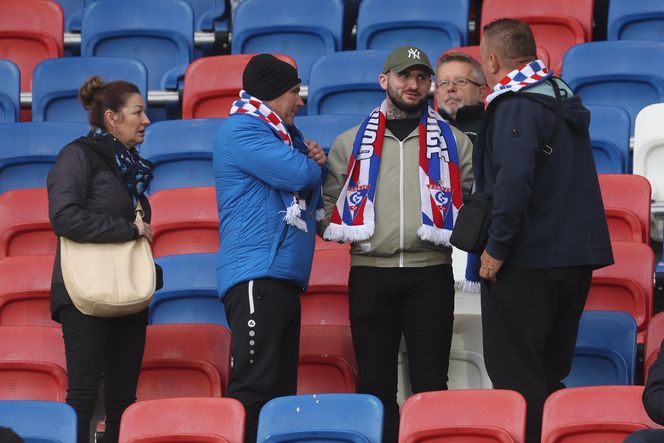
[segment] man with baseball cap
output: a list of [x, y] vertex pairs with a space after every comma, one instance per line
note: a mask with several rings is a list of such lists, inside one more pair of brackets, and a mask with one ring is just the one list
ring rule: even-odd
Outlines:
[[378, 79], [387, 97], [360, 125], [345, 132], [337, 138], [329, 154], [329, 171], [323, 188], [326, 218], [319, 226], [325, 239], [351, 243], [351, 268], [349, 282], [350, 321], [360, 377], [359, 391], [376, 395], [383, 402], [385, 413], [383, 442], [397, 442], [400, 409], [397, 404], [397, 362], [402, 333], [408, 349], [411, 388], [414, 393], [446, 389], [454, 305], [454, 285], [449, 238], [464, 193], [470, 192], [473, 180], [471, 168], [472, 146], [466, 135], [446, 122], [427, 102], [433, 71], [426, 53], [413, 46], [401, 46], [390, 54]]
[[246, 409], [245, 442], [255, 442], [260, 408], [273, 397], [296, 394], [300, 324], [300, 294], [308, 285], [314, 246], [317, 213], [322, 218], [321, 181], [326, 158], [319, 144], [304, 139], [294, 124], [295, 115], [303, 103], [299, 96], [300, 82], [295, 67], [268, 54], [259, 54], [250, 60], [243, 73], [243, 89], [231, 109], [230, 114], [218, 131], [214, 142], [213, 159], [220, 224], [220, 249], [218, 263], [218, 289], [232, 333], [233, 366], [227, 396], [240, 400]]

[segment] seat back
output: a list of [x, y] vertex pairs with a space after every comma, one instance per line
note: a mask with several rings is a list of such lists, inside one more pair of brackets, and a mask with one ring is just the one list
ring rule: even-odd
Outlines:
[[[322, 56], [312, 65], [307, 106], [307, 115], [332, 114], [353, 114], [366, 116], [385, 99], [385, 92], [380, 86], [377, 80], [378, 76], [382, 71], [384, 62], [390, 53], [389, 51], [370, 50], [366, 51], [345, 51]], [[346, 66], [353, 66], [353, 69], [342, 69]]]
[[664, 23], [664, 6], [659, 0], [642, 0], [638, 2], [631, 2], [628, 0], [610, 0], [608, 9], [607, 40], [656, 40], [661, 41], [661, 30]]
[[631, 132], [631, 120], [627, 111], [619, 106], [609, 106], [597, 105], [588, 107], [591, 114], [590, 126], [589, 130], [596, 168], [598, 173], [605, 174], [622, 174], [631, 172], [630, 136]]
[[118, 0], [116, 1], [96, 1], [88, 5], [83, 12], [81, 35], [81, 56], [116, 56], [137, 58], [144, 63], [148, 71], [148, 87], [152, 90], [177, 89], [182, 81], [187, 66], [191, 60], [193, 52], [194, 24], [193, 8], [185, 0], [144, 0], [137, 2], [130, 0]]
[[647, 106], [640, 111], [636, 118], [634, 134], [634, 173], [642, 175], [648, 179], [652, 187], [652, 199], [657, 202], [664, 202], [664, 179], [661, 172], [664, 167], [664, 136], [661, 132], [660, 124], [664, 116], [664, 104], [659, 103]]
[[217, 253], [209, 254], [186, 254], [160, 257], [156, 261], [164, 269], [164, 287], [157, 291], [150, 305], [150, 324], [179, 323], [211, 323], [218, 324], [228, 327], [223, 303], [219, 300], [217, 288]]
[[81, 20], [82, 14], [85, 4], [95, 0], [56, 0], [58, 4], [62, 7], [64, 15], [64, 31], [70, 33], [80, 33], [81, 27]]
[[647, 338], [644, 350], [644, 379], [646, 379], [650, 368], [657, 358], [660, 352], [662, 342], [664, 339], [664, 313], [659, 312], [657, 315], [653, 316], [648, 326]]
[[638, 430], [659, 426], [650, 419], [644, 409], [642, 403], [643, 386], [599, 386], [562, 389], [550, 395], [544, 404], [542, 428], [542, 443], [573, 443], [622, 442], [629, 434]]
[[599, 183], [612, 242], [632, 241], [649, 244], [650, 238], [650, 220], [651, 198], [650, 185], [647, 179], [639, 175], [627, 174], [599, 174]]
[[576, 45], [568, 50], [564, 58], [565, 71], [563, 76], [575, 94], [581, 97], [585, 105], [614, 105], [618, 103], [630, 113], [632, 131], [634, 127], [634, 121], [639, 111], [647, 105], [664, 101], [664, 42], [646, 41], [604, 41]]
[[0, 260], [0, 313], [0, 327], [7, 326], [60, 326], [51, 319], [50, 304], [50, 291], [54, 257], [50, 255], [26, 256], [6, 257]]
[[0, 123], [12, 123], [19, 120], [20, 102], [20, 73], [17, 65], [10, 60], [0, 59]]
[[479, 390], [464, 390], [439, 391], [417, 394], [407, 399], [402, 408], [399, 435], [399, 443], [410, 443], [430, 441], [450, 441], [523, 442], [525, 437], [526, 402], [520, 394], [514, 391], [485, 389]]
[[189, 120], [170, 120], [155, 123], [147, 127], [144, 141], [141, 147], [141, 156], [154, 163], [153, 172], [154, 178], [151, 182], [149, 189], [150, 193], [166, 189], [207, 186], [214, 186], [214, 174], [212, 166], [212, 149], [216, 132], [223, 119], [191, 119]]
[[492, 384], [487, 372], [483, 355], [483, 344], [481, 316], [477, 314], [463, 313], [455, 313], [449, 366], [448, 371], [448, 388], [453, 389], [490, 389]]
[[378, 443], [382, 442], [383, 406], [376, 397], [366, 394], [318, 394], [281, 397], [270, 400], [260, 411], [257, 438], [258, 443], [308, 440], [313, 441], [329, 440], [334, 441], [347, 441], [369, 443]]
[[10, 256], [51, 255], [55, 254], [57, 239], [52, 230], [48, 216], [48, 208], [47, 193], [45, 188], [38, 188], [34, 189], [23, 189], [8, 191], [0, 194], [0, 258]]
[[217, 252], [219, 248], [218, 213], [214, 187], [194, 187], [186, 188], [167, 189], [150, 194], [150, 201], [153, 213], [152, 221], [153, 237], [153, 255], [157, 257], [181, 254]]
[[301, 296], [302, 325], [326, 325], [349, 326], [348, 295], [348, 281], [350, 269], [350, 257], [348, 245], [343, 244], [341, 248], [323, 249], [315, 248], [308, 290]]
[[367, 115], [308, 115], [306, 116], [298, 116], [295, 121], [296, 125], [307, 139], [315, 140], [321, 145], [326, 153], [328, 153], [334, 142], [337, 137], [347, 130], [362, 123]]
[[271, 0], [243, 0], [234, 13], [232, 54], [280, 53], [289, 55], [295, 59], [299, 68], [299, 75], [304, 84], [308, 84], [311, 65], [318, 57], [341, 49], [343, 14], [343, 4], [341, 0], [319, 0], [315, 2], [304, 0], [282, 0], [279, 4], [280, 8], [275, 8]]
[[100, 76], [107, 81], [122, 80], [127, 81], [136, 85], [147, 102], [148, 79], [147, 70], [144, 64], [137, 59], [122, 57], [64, 57], [66, 58], [52, 59], [43, 61], [36, 66], [33, 76], [32, 121], [72, 121], [88, 123], [88, 116], [78, 97], [78, 90], [85, 81], [94, 75]]
[[6, 400], [0, 400], [0, 426], [11, 428], [16, 433], [26, 442], [72, 443], [76, 442], [77, 428], [77, 418], [76, 413], [72, 407], [64, 403], [48, 401]]
[[137, 402], [129, 406], [123, 414], [120, 426], [119, 443], [173, 442], [178, 441], [209, 443], [243, 442], [244, 438], [244, 429], [245, 413], [244, 408], [240, 402], [231, 398], [179, 398], [175, 399], [163, 399]]
[[468, 37], [468, 27], [470, 0], [411, 0], [406, 8], [400, 0], [363, 0], [359, 7], [357, 27], [357, 49], [361, 50], [372, 49], [387, 50], [391, 51], [400, 46], [415, 46], [424, 51], [431, 61], [448, 49], [466, 44]]
[[[192, 62], [185, 72], [182, 115], [184, 119], [199, 118], [223, 118], [228, 116], [232, 105], [238, 98], [238, 94], [242, 88], [242, 74], [246, 65], [255, 54], [235, 54], [233, 55], [211, 56], [198, 59]], [[282, 54], [273, 54], [278, 58], [289, 63], [297, 68], [297, 65], [291, 56]], [[224, 72], [224, 75], [219, 75], [219, 72]]]

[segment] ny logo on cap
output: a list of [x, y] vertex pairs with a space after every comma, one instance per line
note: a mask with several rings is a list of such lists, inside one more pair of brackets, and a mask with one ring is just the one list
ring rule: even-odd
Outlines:
[[418, 59], [419, 61], [420, 57], [420, 51], [414, 48], [410, 48], [412, 49], [408, 49], [408, 58]]

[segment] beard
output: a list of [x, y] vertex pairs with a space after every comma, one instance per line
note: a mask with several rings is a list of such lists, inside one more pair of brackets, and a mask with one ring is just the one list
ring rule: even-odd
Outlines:
[[402, 111], [409, 114], [414, 113], [420, 111], [424, 103], [427, 99], [427, 96], [425, 94], [416, 104], [409, 104], [403, 101], [397, 94], [394, 90], [388, 87], [387, 90], [387, 94], [393, 106]]

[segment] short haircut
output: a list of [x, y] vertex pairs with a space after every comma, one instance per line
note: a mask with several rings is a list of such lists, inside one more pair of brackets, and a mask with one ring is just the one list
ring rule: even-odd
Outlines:
[[461, 62], [470, 64], [473, 68], [474, 78], [473, 80], [478, 83], [483, 85], [487, 83], [486, 82], [481, 64], [477, 60], [471, 56], [465, 53], [458, 51], [447, 53], [440, 57], [438, 59], [436, 63], [436, 73], [441, 65], [450, 62]]
[[494, 49], [501, 56], [508, 60], [512, 60], [537, 59], [537, 49], [534, 37], [530, 26], [525, 22], [509, 18], [503, 18], [494, 21], [483, 27], [485, 39], [490, 39]]

